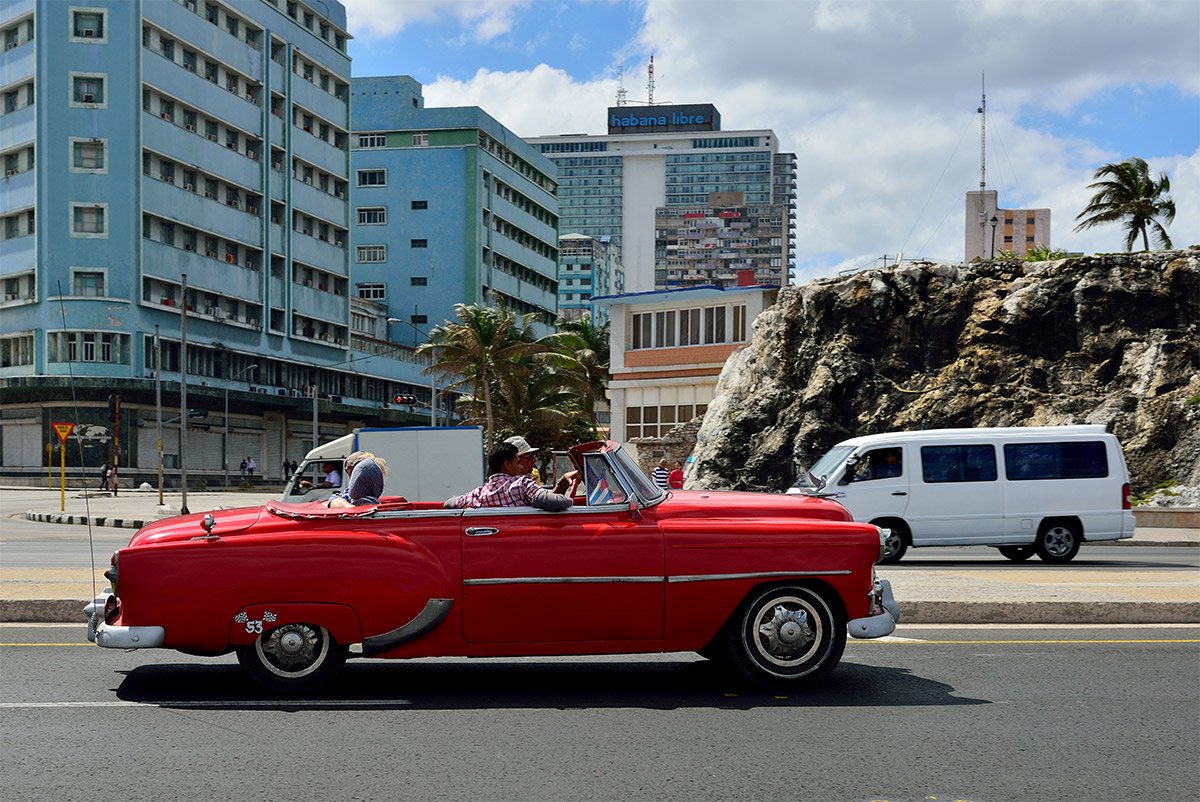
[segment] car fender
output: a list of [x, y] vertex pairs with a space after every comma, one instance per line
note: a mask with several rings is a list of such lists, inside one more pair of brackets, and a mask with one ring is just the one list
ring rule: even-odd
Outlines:
[[251, 645], [263, 633], [288, 623], [305, 623], [324, 627], [339, 644], [349, 644], [361, 641], [361, 628], [359, 620], [353, 608], [339, 604], [305, 603], [273, 603], [267, 602], [248, 605], [240, 609], [234, 616], [230, 624], [229, 637], [230, 645], [235, 647]]

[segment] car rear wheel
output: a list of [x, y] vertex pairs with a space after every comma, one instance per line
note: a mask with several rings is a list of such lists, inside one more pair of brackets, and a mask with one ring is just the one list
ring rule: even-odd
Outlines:
[[263, 633], [252, 645], [237, 648], [238, 660], [244, 670], [257, 682], [274, 691], [291, 694], [309, 692], [323, 687], [337, 675], [346, 659], [348, 648], [337, 644], [325, 628], [307, 623], [289, 623]]
[[781, 586], [754, 593], [745, 603], [727, 631], [727, 648], [729, 660], [749, 682], [765, 688], [783, 685], [802, 686], [816, 684], [837, 666], [845, 648], [847, 619], [840, 602], [808, 586]]
[[903, 521], [896, 519], [879, 519], [870, 522], [874, 525], [891, 530], [883, 544], [883, 552], [877, 564], [892, 564], [900, 561], [907, 549], [910, 542], [911, 534]]
[[1035, 553], [1035, 547], [1032, 545], [1020, 545], [1016, 546], [1004, 546], [998, 547], [999, 552], [1008, 559], [1017, 562], [1025, 561]]
[[1064, 520], [1045, 520], [1040, 527], [1035, 546], [1039, 558], [1048, 563], [1059, 564], [1070, 562], [1076, 555], [1083, 540], [1077, 524]]

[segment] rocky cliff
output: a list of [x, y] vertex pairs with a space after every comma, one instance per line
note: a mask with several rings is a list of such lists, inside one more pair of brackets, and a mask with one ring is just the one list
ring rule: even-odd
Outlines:
[[915, 263], [784, 289], [776, 304], [755, 320], [753, 340], [727, 362], [698, 434], [693, 463], [688, 468], [688, 487], [781, 490], [794, 481], [798, 464], [810, 463], [837, 441], [860, 434], [925, 428], [1100, 423], [1116, 434], [1124, 445], [1135, 494], [1165, 483], [1200, 486], [1200, 248], [1183, 251], [1104, 255], [1028, 264], [995, 261], [964, 265]]

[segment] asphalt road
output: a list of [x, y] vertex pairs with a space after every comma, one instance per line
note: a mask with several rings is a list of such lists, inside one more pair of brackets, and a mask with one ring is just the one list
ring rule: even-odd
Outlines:
[[278, 701], [262, 695], [242, 677], [233, 658], [195, 658], [169, 652], [113, 652], [86, 645], [82, 626], [0, 625], [0, 740], [0, 784], [6, 798], [25, 800], [166, 799], [618, 799], [1059, 800], [1195, 800], [1200, 779], [1200, 626], [1076, 627], [903, 627], [888, 641], [850, 643], [842, 665], [820, 689], [774, 695], [746, 692], [695, 655], [519, 660], [356, 661], [320, 698]]

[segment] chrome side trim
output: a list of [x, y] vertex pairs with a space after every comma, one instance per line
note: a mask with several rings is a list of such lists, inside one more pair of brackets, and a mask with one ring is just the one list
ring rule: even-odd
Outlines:
[[389, 650], [398, 645], [421, 636], [441, 623], [449, 613], [454, 599], [436, 598], [429, 600], [420, 613], [407, 623], [396, 629], [382, 634], [364, 638], [362, 644], [362, 655], [367, 656]]
[[676, 583], [714, 581], [764, 578], [787, 577], [851, 575], [851, 570], [830, 570], [826, 571], [784, 571], [721, 574], [672, 576], [667, 578], [668, 583]]
[[598, 576], [594, 577], [505, 577], [474, 579], [464, 579], [462, 584], [472, 586], [523, 584], [582, 584], [605, 583], [662, 583], [665, 578], [661, 576]]

